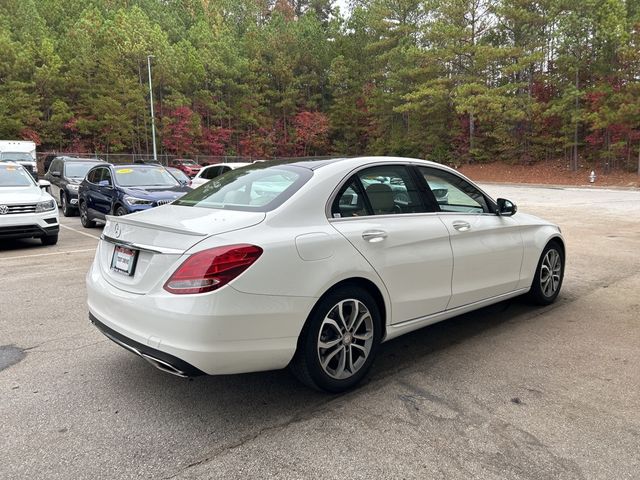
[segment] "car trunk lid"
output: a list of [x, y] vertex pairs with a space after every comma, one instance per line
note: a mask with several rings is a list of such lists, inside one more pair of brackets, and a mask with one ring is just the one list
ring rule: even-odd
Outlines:
[[[184, 259], [185, 252], [207, 237], [253, 226], [263, 221], [265, 217], [264, 212], [244, 212], [193, 207], [168, 205], [121, 217], [108, 216], [97, 254], [103, 276], [109, 283], [118, 288], [133, 293], [143, 294], [148, 292], [172, 273]], [[133, 263], [131, 275], [121, 268], [129, 261]], [[117, 263], [114, 254], [117, 246], [121, 247]], [[129, 257], [129, 252], [133, 252], [133, 256]]]

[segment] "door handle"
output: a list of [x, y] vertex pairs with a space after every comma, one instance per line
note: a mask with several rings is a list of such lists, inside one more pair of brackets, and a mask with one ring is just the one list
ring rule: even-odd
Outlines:
[[471, 229], [471, 225], [467, 222], [463, 221], [454, 221], [452, 224], [455, 229], [461, 232], [463, 232], [467, 231]]
[[367, 241], [371, 243], [375, 243], [383, 241], [387, 236], [387, 232], [380, 230], [368, 230], [362, 233], [362, 238]]

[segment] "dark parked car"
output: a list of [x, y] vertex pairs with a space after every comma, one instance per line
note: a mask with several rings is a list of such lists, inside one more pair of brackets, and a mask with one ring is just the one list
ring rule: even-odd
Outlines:
[[176, 168], [183, 172], [191, 178], [193, 178], [200, 171], [202, 167], [197, 163], [193, 160], [189, 159], [177, 159], [170, 161], [168, 166]]
[[78, 203], [78, 192], [80, 184], [88, 171], [98, 163], [103, 161], [96, 159], [78, 158], [65, 156], [61, 156], [53, 159], [44, 178], [51, 183], [51, 195], [58, 200], [62, 212], [65, 217], [73, 216], [77, 213]]
[[166, 167], [167, 170], [181, 185], [186, 186], [191, 186], [192, 182], [192, 181], [185, 173], [178, 169], [173, 167]]
[[104, 164], [96, 166], [89, 171], [80, 186], [79, 193], [79, 207], [82, 226], [89, 228], [95, 226], [95, 221], [105, 221], [106, 215], [123, 215], [170, 203], [191, 190], [187, 187], [181, 186], [177, 180], [163, 167], [143, 164], [123, 165]]

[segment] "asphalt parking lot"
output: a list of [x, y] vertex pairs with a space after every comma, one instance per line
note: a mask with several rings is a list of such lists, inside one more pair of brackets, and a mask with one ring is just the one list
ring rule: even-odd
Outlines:
[[640, 191], [486, 185], [487, 192], [514, 200], [522, 211], [537, 214], [561, 225], [568, 247], [566, 278], [559, 301], [547, 308], [535, 308], [518, 299], [443, 322], [387, 343], [362, 388], [334, 397], [309, 390], [284, 371], [184, 380], [161, 372], [103, 337], [87, 320], [84, 280], [101, 229], [82, 229], [78, 218], [63, 218], [58, 246], [44, 247], [36, 240], [0, 242], [0, 478], [273, 478], [640, 479]]

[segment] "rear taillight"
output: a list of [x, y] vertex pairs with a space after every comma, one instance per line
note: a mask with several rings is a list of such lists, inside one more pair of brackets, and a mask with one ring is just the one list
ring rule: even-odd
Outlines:
[[260, 247], [246, 244], [241, 244], [208, 249], [194, 254], [187, 258], [166, 282], [163, 289], [174, 294], [193, 294], [209, 292], [222, 287], [234, 279], [247, 269], [259, 258], [263, 251]]

